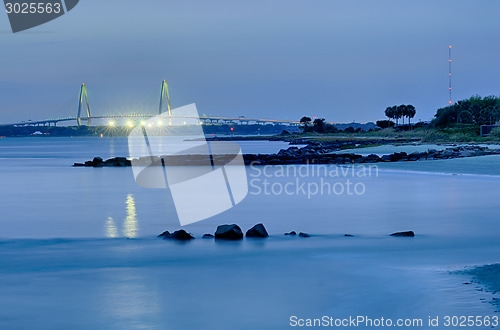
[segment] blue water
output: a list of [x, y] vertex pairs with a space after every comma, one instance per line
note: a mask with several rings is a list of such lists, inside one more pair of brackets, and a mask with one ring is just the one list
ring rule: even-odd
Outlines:
[[[127, 155], [126, 139], [70, 138], [0, 139], [1, 216], [0, 232], [0, 329], [95, 329], [280, 329], [289, 328], [289, 316], [307, 317], [368, 315], [372, 317], [417, 317], [425, 319], [430, 315], [492, 315], [496, 311], [492, 305], [480, 302], [491, 300], [491, 294], [461, 284], [469, 278], [448, 272], [470, 265], [499, 262], [500, 244], [498, 240], [500, 183], [500, 157], [492, 156], [450, 160], [383, 164], [369, 176], [333, 177], [322, 175], [322, 167], [309, 166], [307, 175], [299, 176], [303, 167], [287, 172], [278, 166], [266, 169], [247, 167], [248, 181], [254, 180], [244, 201], [224, 213], [184, 228], [199, 237], [192, 242], [178, 243], [156, 239], [159, 232], [180, 228], [169, 191], [140, 188], [136, 185], [130, 168], [72, 168], [71, 163], [85, 161], [99, 154], [103, 158]], [[262, 221], [272, 236], [266, 240], [245, 240], [241, 242], [218, 242], [199, 238], [203, 233], [213, 233], [218, 224], [237, 223], [245, 230]], [[364, 186], [364, 194], [355, 195], [312, 192], [325, 183], [344, 185], [347, 179]], [[274, 152], [285, 146], [277, 142], [242, 142], [243, 152]], [[275, 192], [289, 183], [310, 185], [309, 195], [295, 189], [292, 194]], [[412, 239], [388, 237], [389, 232], [414, 230], [418, 236]], [[283, 233], [291, 230], [302, 231], [312, 234], [310, 238], [284, 237]], [[264, 194], [264, 179], [272, 190]], [[343, 237], [346, 232], [355, 237]]]

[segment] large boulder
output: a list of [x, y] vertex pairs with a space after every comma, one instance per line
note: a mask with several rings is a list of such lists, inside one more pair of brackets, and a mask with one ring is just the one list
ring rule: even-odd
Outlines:
[[390, 236], [401, 237], [414, 237], [415, 235], [413, 231], [408, 231], [404, 232], [397, 232], [390, 235]]
[[442, 152], [443, 158], [450, 158], [454, 156], [455, 155], [455, 151], [453, 149], [449, 148], [445, 149], [443, 153]]
[[392, 158], [392, 155], [383, 155], [380, 160], [383, 162], [391, 162]]
[[248, 237], [261, 238], [265, 238], [269, 236], [263, 224], [261, 223], [259, 223], [251, 228], [247, 231], [245, 236]]
[[238, 225], [234, 224], [230, 224], [232, 225], [219, 225], [215, 233], [215, 239], [239, 240], [243, 238], [243, 234], [241, 229]]
[[167, 231], [164, 232], [157, 237], [161, 237], [164, 239], [185, 240], [190, 240], [195, 238], [189, 233], [184, 230], [179, 230], [172, 233], [170, 233]]
[[398, 153], [397, 152], [391, 155], [391, 160], [394, 161], [398, 161], [403, 159], [408, 156], [407, 155], [406, 152], [402, 152]]
[[94, 157], [92, 161], [92, 166], [96, 167], [100, 167], [103, 166], [103, 159], [100, 157]]
[[371, 154], [367, 156], [365, 160], [366, 163], [375, 163], [380, 161], [380, 157], [379, 156], [374, 154]]
[[419, 160], [422, 154], [419, 152], [414, 152], [408, 155], [408, 161], [414, 161]]

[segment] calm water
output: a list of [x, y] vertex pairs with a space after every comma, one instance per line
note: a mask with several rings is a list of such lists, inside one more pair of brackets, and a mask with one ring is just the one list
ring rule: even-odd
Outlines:
[[[285, 171], [279, 166], [266, 169], [248, 167], [249, 195], [236, 207], [210, 219], [184, 227], [197, 236], [214, 231], [216, 226], [223, 223], [238, 223], [244, 231], [260, 221], [265, 224], [272, 237], [264, 241], [221, 242], [199, 239], [183, 244], [159, 240], [154, 237], [165, 230], [176, 230], [179, 226], [169, 191], [145, 189], [136, 185], [130, 168], [72, 168], [71, 163], [84, 161], [98, 155], [104, 158], [128, 155], [126, 139], [67, 138], [29, 139], [0, 139], [1, 208], [0, 235], [0, 329], [24, 328], [59, 329], [71, 328], [78, 329], [194, 329], [274, 329], [289, 328], [289, 316], [312, 317], [330, 316], [413, 317], [426, 318], [430, 315], [492, 315], [495, 308], [479, 299], [491, 299], [490, 294], [461, 284], [468, 279], [448, 272], [469, 265], [499, 262], [500, 244], [498, 240], [500, 183], [500, 156], [423, 162], [383, 164], [369, 176], [349, 175], [343, 178], [325, 174], [323, 167], [311, 166]], [[275, 142], [243, 142], [243, 152], [275, 152], [286, 145]], [[346, 187], [347, 179], [365, 189], [362, 194], [329, 194], [326, 187]], [[386, 235], [400, 230], [414, 230], [418, 235], [413, 239], [397, 239]], [[306, 239], [283, 237], [283, 233], [291, 230], [303, 231], [314, 235]], [[279, 193], [288, 183], [290, 190]], [[343, 237], [346, 232], [356, 237]]]

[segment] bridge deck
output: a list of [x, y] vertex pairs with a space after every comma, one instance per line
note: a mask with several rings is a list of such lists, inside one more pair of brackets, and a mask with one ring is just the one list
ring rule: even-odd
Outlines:
[[[166, 115], [165, 118], [175, 118], [198, 119], [201, 121], [218, 122], [229, 122], [240, 123], [240, 124], [252, 122], [259, 123], [267, 123], [291, 125], [297, 125], [301, 122], [295, 121], [271, 119], [251, 118], [240, 117], [238, 118], [227, 117], [211, 116], [196, 117], [190, 116], [170, 116]], [[60, 123], [60, 122], [77, 121], [78, 117], [72, 117], [68, 118], [49, 119], [34, 121], [25, 121], [17, 123], [4, 124], [0, 124], [0, 126], [41, 126]], [[102, 116], [82, 117], [78, 118], [82, 121], [100, 119], [111, 119], [144, 118], [151, 118], [157, 115], [139, 114], [132, 114], [130, 115], [114, 115]]]

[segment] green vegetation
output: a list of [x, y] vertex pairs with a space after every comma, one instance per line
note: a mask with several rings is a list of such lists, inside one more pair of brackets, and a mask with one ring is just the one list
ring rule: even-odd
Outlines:
[[340, 131], [333, 125], [328, 123], [327, 124], [325, 119], [324, 118], [320, 118], [314, 119], [314, 120], [311, 125], [311, 118], [309, 117], [302, 117], [300, 121], [304, 125], [300, 128], [302, 129], [304, 133], [336, 133]]
[[394, 127], [395, 125], [396, 124], [392, 121], [388, 120], [380, 120], [376, 122], [376, 124], [377, 126], [383, 129], [385, 128]]
[[[302, 128], [303, 132], [293, 136], [298, 137], [307, 133], [308, 138], [318, 141], [329, 141], [345, 139], [358, 140], [371, 139], [386, 140], [397, 139], [405, 140], [414, 139], [429, 143], [458, 143], [462, 142], [489, 143], [500, 143], [500, 127], [494, 128], [489, 136], [481, 137], [480, 132], [481, 125], [500, 124], [500, 97], [492, 96], [483, 97], [476, 95], [468, 99], [459, 101], [452, 105], [437, 110], [435, 117], [430, 124], [421, 122], [411, 125], [411, 118], [415, 118], [416, 110], [412, 105], [397, 105], [386, 108], [385, 114], [390, 120], [379, 120], [376, 124], [380, 129], [367, 131], [357, 130], [350, 127], [343, 130], [339, 130], [325, 123], [324, 119], [315, 119], [312, 123], [310, 117], [304, 117], [300, 120], [303, 124]], [[398, 124], [402, 118], [402, 125]]]
[[465, 100], [461, 100], [452, 105], [438, 109], [434, 119], [431, 124], [436, 127], [441, 127], [439, 128], [454, 126], [454, 124], [466, 124], [487, 125], [491, 125], [499, 121], [500, 117], [500, 98], [495, 96], [488, 96], [483, 98], [479, 95], [475, 95]]
[[[385, 114], [390, 120], [379, 120], [376, 124], [380, 129], [367, 131], [355, 130], [351, 127], [347, 128], [342, 131], [334, 128], [330, 129], [323, 119], [317, 119], [312, 122], [310, 117], [305, 117], [301, 119], [303, 133], [293, 135], [293, 137], [305, 136], [306, 132], [309, 139], [319, 141], [330, 141], [346, 139], [355, 140], [373, 139], [382, 140], [399, 139], [403, 140], [416, 139], [428, 143], [458, 143], [462, 142], [489, 143], [500, 143], [500, 127], [494, 128], [489, 136], [481, 137], [480, 132], [481, 125], [500, 123], [500, 97], [492, 96], [483, 97], [476, 95], [468, 99], [459, 101], [452, 105], [437, 110], [435, 117], [430, 124], [421, 122], [411, 125], [411, 118], [415, 118], [416, 110], [413, 105], [400, 105], [386, 108]], [[403, 125], [398, 125], [401, 118]], [[407, 118], [407, 123], [405, 126], [405, 118]]]

